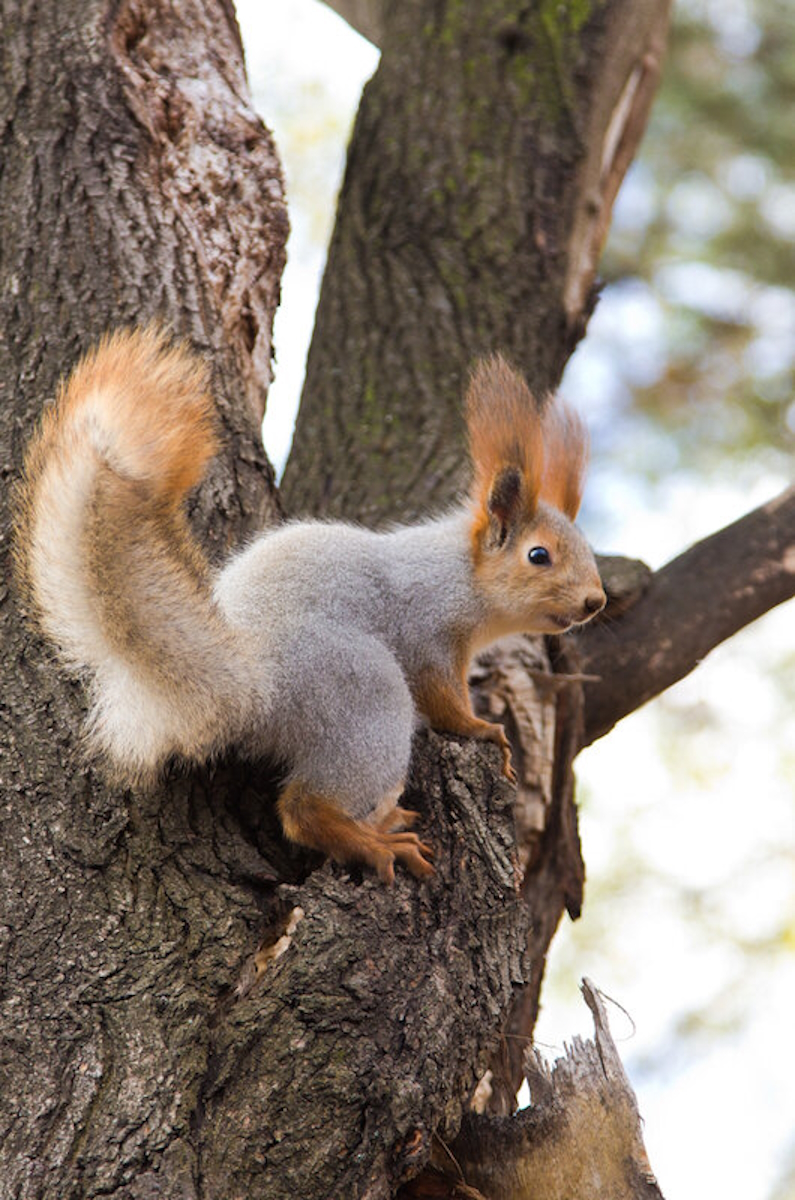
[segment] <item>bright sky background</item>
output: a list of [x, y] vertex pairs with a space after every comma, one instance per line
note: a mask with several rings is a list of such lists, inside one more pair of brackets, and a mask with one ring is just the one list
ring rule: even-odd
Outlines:
[[[795, 1156], [795, 955], [747, 961], [722, 930], [759, 938], [789, 910], [795, 942], [793, 859], [795, 824], [792, 781], [770, 749], [770, 725], [778, 725], [780, 746], [795, 747], [795, 717], [776, 711], [776, 695], [764, 673], [782, 645], [792, 645], [792, 604], [778, 610], [722, 648], [659, 705], [635, 714], [579, 759], [582, 834], [588, 874], [585, 915], [575, 926], [564, 925], [553, 947], [537, 1038], [553, 1057], [573, 1034], [592, 1035], [590, 1017], [578, 993], [579, 979], [586, 974], [630, 1012], [634, 1028], [617, 1008], [611, 1018], [614, 1036], [640, 1100], [650, 1158], [667, 1200], [770, 1200], [786, 1156]], [[290, 4], [240, 0], [237, 4], [256, 106], [275, 135], [286, 171], [292, 232], [275, 334], [276, 370], [264, 430], [270, 455], [278, 467], [286, 458], [348, 134], [363, 84], [377, 66], [378, 52], [316, 0], [291, 0]], [[610, 375], [611, 356], [636, 351], [639, 370], [647, 369], [654, 346], [656, 312], [641, 290], [605, 296], [564, 381], [564, 391], [580, 403], [594, 430], [595, 453], [590, 488], [600, 496], [599, 547], [639, 556], [655, 566], [780, 490], [787, 481], [771, 476], [699, 489], [697, 481], [673, 477], [661, 503], [648, 506], [632, 476], [599, 467], [598, 444], [615, 434], [617, 415]], [[661, 719], [680, 737], [682, 769], [660, 756]], [[708, 1001], [716, 1027], [709, 1038], [689, 1027], [689, 1013]], [[625, 858], [640, 856], [645, 864], [644, 880], [622, 879]], [[631, 180], [620, 203], [633, 203]], [[701, 721], [707, 707], [719, 721]], [[681, 285], [699, 286], [692, 274]]]

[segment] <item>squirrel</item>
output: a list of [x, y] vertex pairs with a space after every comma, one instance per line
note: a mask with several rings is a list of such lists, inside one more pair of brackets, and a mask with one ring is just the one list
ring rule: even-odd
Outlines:
[[155, 327], [110, 333], [79, 362], [40, 424], [26, 455], [15, 534], [15, 560], [31, 612], [68, 667], [89, 679], [88, 741], [128, 784], [149, 781], [172, 756], [200, 764], [232, 746], [247, 756], [269, 756], [287, 769], [276, 807], [287, 838], [342, 862], [372, 866], [382, 881], [392, 883], [396, 860], [417, 877], [432, 875], [432, 849], [408, 828], [418, 815], [397, 805], [407, 776], [414, 726], [421, 716], [436, 730], [493, 742], [502, 750], [504, 775], [514, 778], [505, 730], [473, 714], [466, 672], [474, 652], [510, 631], [555, 634], [587, 621], [604, 606], [605, 596], [591, 549], [573, 522], [579, 508], [588, 451], [581, 420], [552, 397], [538, 405], [521, 377], [497, 354], [473, 368], [465, 402], [473, 475], [468, 497], [447, 515], [378, 533], [350, 523], [301, 520], [266, 529], [215, 573], [188, 527], [183, 500], [201, 478], [218, 445], [207, 368], [196, 355]]

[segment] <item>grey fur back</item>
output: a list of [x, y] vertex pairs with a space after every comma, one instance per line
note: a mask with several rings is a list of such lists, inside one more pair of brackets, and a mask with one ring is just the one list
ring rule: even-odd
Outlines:
[[477, 622], [477, 605], [468, 578], [466, 515], [462, 512], [439, 520], [380, 534], [351, 525], [301, 521], [261, 535], [228, 563], [215, 582], [214, 597], [226, 619], [251, 638], [277, 699], [275, 710], [262, 728], [262, 747], [291, 764], [291, 775], [323, 795], [340, 798], [351, 816], [364, 817], [389, 793], [400, 793], [408, 765], [415, 711], [406, 676], [414, 679], [423, 666], [447, 662], [457, 629]]

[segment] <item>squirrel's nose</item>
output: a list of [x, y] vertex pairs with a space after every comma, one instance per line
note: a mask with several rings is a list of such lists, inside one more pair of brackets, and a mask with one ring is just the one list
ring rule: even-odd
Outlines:
[[592, 616], [599, 612], [605, 605], [607, 599], [603, 591], [590, 593], [586, 598], [584, 602], [584, 608], [588, 615]]

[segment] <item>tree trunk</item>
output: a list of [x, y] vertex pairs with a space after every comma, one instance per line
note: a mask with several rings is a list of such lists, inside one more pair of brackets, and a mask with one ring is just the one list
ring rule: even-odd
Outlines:
[[[30, 7], [7, 0], [2, 11], [0, 226], [0, 416], [6, 486], [1, 490], [3, 579], [9, 581], [10, 484], [19, 468], [24, 443], [61, 373], [106, 327], [157, 318], [210, 354], [226, 449], [197, 501], [196, 521], [218, 553], [272, 512], [271, 479], [258, 431], [268, 378], [271, 322], [278, 297], [287, 227], [280, 169], [271, 141], [248, 101], [237, 26], [227, 4], [213, 0], [181, 6], [179, 22], [168, 4], [59, 0]], [[208, 777], [172, 780], [154, 795], [126, 794], [106, 784], [84, 760], [80, 743], [83, 697], [24, 626], [12, 591], [2, 587], [3, 698], [0, 767], [2, 794], [2, 1005], [0, 1139], [0, 1197], [151, 1196], [156, 1178], [164, 1196], [195, 1194], [197, 1153], [190, 1140], [217, 999], [249, 952], [260, 915], [260, 892], [248, 878], [263, 869], [240, 832], [241, 812], [224, 813], [226, 787], [211, 795]]]
[[419, 516], [455, 497], [466, 469], [460, 408], [467, 370], [476, 356], [500, 349], [524, 372], [531, 387], [541, 392], [555, 386], [593, 307], [595, 272], [615, 193], [641, 136], [658, 75], [668, 15], [668, 0], [613, 0], [597, 6], [536, 4], [519, 7], [504, 0], [457, 6], [409, 0], [385, 10], [381, 64], [363, 97], [351, 144], [308, 363], [294, 446], [281, 487], [290, 509], [371, 521]]
[[[388, 1197], [427, 1162], [434, 1137], [453, 1138], [479, 1076], [491, 1065], [494, 1110], [509, 1112], [534, 1016], [546, 948], [565, 906], [577, 913], [582, 881], [570, 765], [584, 734], [578, 664], [565, 645], [525, 648], [540, 679], [536, 737], [520, 747], [526, 832], [517, 848], [513, 792], [501, 778], [495, 749], [419, 733], [408, 795], [436, 849], [437, 876], [427, 887], [402, 876], [392, 890], [287, 848], [276, 827], [269, 765], [226, 762], [211, 770], [172, 775], [156, 791], [121, 793], [84, 764], [80, 744], [82, 697], [23, 626], [13, 594], [2, 593], [5, 675], [2, 754], [3, 1008], [0, 1198], [83, 1198]], [[613, 0], [598, 7], [433, 6], [412, 0], [388, 10], [381, 70], [366, 95], [351, 152], [287, 489], [292, 505], [368, 518], [410, 514], [451, 498], [461, 477], [458, 401], [468, 361], [481, 350], [506, 349], [539, 390], [554, 384], [589, 315], [597, 253], [617, 184], [640, 134], [653, 84], [667, 5]], [[27, 432], [61, 372], [106, 326], [158, 317], [211, 355], [227, 450], [196, 499], [196, 526], [218, 553], [279, 508], [255, 430], [269, 376], [270, 334], [287, 234], [281, 178], [270, 140], [249, 108], [235, 23], [226, 0], [197, 0], [175, 12], [161, 1], [50, 3], [29, 12], [7, 2], [3, 17], [0, 297], [0, 416], [7, 472], [17, 472]]]
[[[568, 357], [584, 331], [595, 300], [595, 270], [618, 186], [640, 140], [657, 81], [668, 19], [668, 0], [612, 1], [596, 8], [517, 6], [498, 0], [463, 7], [411, 2], [366, 8], [381, 34], [382, 64], [364, 94], [352, 140], [321, 296], [293, 447], [281, 489], [291, 510], [375, 521], [422, 516], [454, 499], [468, 471], [460, 411], [467, 370], [476, 356], [500, 349], [521, 368], [537, 393], [556, 387]], [[579, 682], [557, 687], [549, 670], [578, 674], [568, 651], [554, 649], [552, 669], [541, 647], [519, 649], [508, 670], [516, 680], [516, 662], [529, 654], [535, 665], [534, 715], [530, 737], [523, 737], [519, 713], [528, 707], [487, 672], [478, 690], [480, 707], [505, 707], [517, 751], [529, 768], [519, 783], [519, 810], [532, 813], [524, 896], [532, 915], [528, 985], [518, 990], [493, 1059], [493, 1109], [510, 1113], [522, 1076], [522, 1051], [534, 1025], [547, 948], [564, 911], [580, 913], [583, 877], [570, 768], [582, 738], [582, 700]]]

